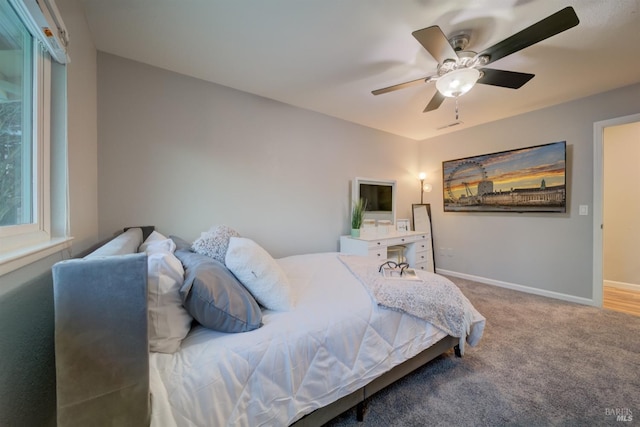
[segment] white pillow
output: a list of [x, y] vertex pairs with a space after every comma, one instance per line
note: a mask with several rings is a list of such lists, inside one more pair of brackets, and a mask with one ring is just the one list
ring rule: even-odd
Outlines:
[[250, 239], [231, 236], [226, 254], [225, 262], [227, 267], [263, 307], [276, 311], [288, 311], [294, 308], [295, 300], [292, 288], [283, 270], [270, 255], [266, 250]]
[[179, 290], [184, 280], [184, 270], [181, 262], [169, 251], [156, 251], [154, 247], [160, 242], [156, 242], [147, 247], [148, 265], [148, 326], [150, 351], [166, 353], [174, 353], [179, 349], [181, 342], [190, 330], [192, 318], [183, 306]]
[[140, 246], [137, 252], [145, 252], [149, 253], [154, 252], [160, 252], [164, 251], [173, 253], [176, 248], [175, 242], [171, 239], [169, 239], [160, 233], [154, 230]]

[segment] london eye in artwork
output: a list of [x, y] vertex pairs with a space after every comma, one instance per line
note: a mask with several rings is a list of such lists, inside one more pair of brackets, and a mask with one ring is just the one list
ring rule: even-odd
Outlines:
[[566, 141], [522, 148], [443, 162], [443, 194], [445, 211], [544, 212], [566, 213]]

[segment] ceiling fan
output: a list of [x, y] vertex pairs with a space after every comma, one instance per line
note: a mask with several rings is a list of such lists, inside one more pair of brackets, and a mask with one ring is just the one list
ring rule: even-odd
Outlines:
[[518, 89], [535, 76], [533, 74], [485, 68], [489, 64], [502, 58], [576, 26], [580, 22], [572, 7], [567, 7], [478, 53], [466, 50], [470, 39], [469, 33], [459, 33], [447, 39], [439, 26], [431, 26], [411, 33], [438, 62], [437, 74], [372, 91], [372, 95], [379, 95], [422, 83], [435, 82], [437, 91], [426, 107], [423, 112], [435, 110], [440, 106], [446, 97], [458, 97], [468, 92], [476, 83]]

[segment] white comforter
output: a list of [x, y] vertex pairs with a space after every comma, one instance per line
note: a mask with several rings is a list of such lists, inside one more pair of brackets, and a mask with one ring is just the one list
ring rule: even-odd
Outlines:
[[[289, 256], [278, 261], [295, 287], [297, 298], [296, 310], [289, 312], [264, 312], [262, 327], [254, 331], [238, 334], [219, 333], [202, 327], [195, 327], [183, 342], [180, 352], [173, 354], [152, 353], [150, 357], [152, 404], [152, 426], [259, 426], [288, 425], [305, 415], [356, 390], [393, 367], [417, 354], [445, 336], [444, 332], [416, 317], [377, 306], [362, 285], [340, 261], [335, 253]], [[485, 321], [473, 307], [472, 317], [478, 322]]]

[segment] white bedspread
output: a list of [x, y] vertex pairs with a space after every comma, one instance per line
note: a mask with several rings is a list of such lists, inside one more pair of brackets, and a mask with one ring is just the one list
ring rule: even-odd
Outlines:
[[[340, 261], [335, 253], [289, 256], [278, 261], [296, 287], [297, 305], [293, 312], [264, 312], [262, 327], [254, 331], [238, 334], [220, 333], [196, 326], [183, 342], [181, 350], [175, 354], [151, 353], [150, 358], [152, 401], [152, 426], [286, 426], [305, 415], [356, 390], [393, 367], [414, 356], [446, 335], [443, 331], [416, 317], [377, 306], [362, 285]], [[473, 309], [472, 317], [479, 321], [484, 318]]]

